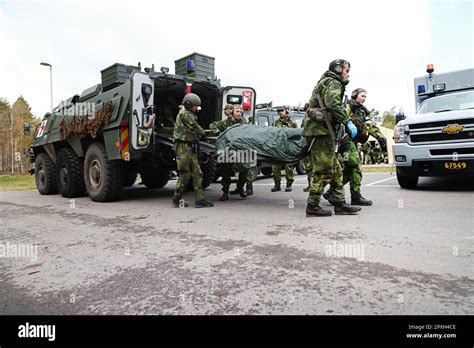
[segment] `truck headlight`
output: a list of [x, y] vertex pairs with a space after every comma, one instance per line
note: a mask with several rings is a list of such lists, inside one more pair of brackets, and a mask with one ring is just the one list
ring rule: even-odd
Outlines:
[[398, 125], [395, 127], [393, 139], [397, 143], [402, 142], [406, 142], [407, 140], [408, 129], [408, 125]]

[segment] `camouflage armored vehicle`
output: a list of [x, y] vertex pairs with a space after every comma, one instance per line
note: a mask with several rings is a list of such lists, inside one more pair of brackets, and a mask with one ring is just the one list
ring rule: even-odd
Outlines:
[[[169, 69], [162, 67], [158, 73], [153, 67], [142, 70], [140, 66], [132, 66], [117, 63], [101, 71], [103, 82], [67, 99], [55, 108], [51, 115], [46, 115], [36, 129], [34, 142], [28, 152], [32, 160], [37, 188], [40, 194], [46, 195], [59, 193], [68, 198], [83, 196], [86, 192], [93, 201], [103, 202], [116, 200], [123, 187], [133, 185], [139, 173], [146, 188], [160, 188], [167, 184], [171, 171], [176, 169], [175, 155], [172, 149], [174, 123], [183, 97], [190, 92], [198, 94], [202, 101], [201, 110], [198, 114], [198, 122], [206, 130], [211, 122], [225, 118], [223, 107], [226, 103], [243, 105], [245, 117], [254, 117], [256, 92], [253, 88], [229, 86], [223, 88], [214, 73], [214, 58], [195, 53], [175, 61], [175, 75], [169, 74]], [[204, 188], [211, 184], [215, 175], [215, 146], [206, 139], [200, 139], [199, 148]]]

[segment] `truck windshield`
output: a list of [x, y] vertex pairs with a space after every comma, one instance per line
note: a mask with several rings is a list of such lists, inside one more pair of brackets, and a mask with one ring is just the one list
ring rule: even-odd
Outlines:
[[440, 113], [450, 111], [469, 109], [474, 108], [474, 91], [469, 91], [465, 92], [460, 92], [452, 94], [439, 96], [428, 99], [424, 101], [417, 111], [417, 114], [432, 113]]

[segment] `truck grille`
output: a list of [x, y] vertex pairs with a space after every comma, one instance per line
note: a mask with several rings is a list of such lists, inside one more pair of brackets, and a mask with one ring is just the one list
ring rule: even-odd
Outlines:
[[452, 149], [434, 149], [430, 150], [430, 154], [433, 155], [453, 155], [454, 153], [459, 154], [474, 154], [474, 148], [456, 148]]
[[410, 139], [412, 143], [425, 142], [446, 141], [457, 140], [474, 139], [474, 131], [466, 131], [456, 134], [435, 133], [433, 134], [411, 134]]
[[474, 118], [469, 118], [471, 119], [464, 119], [448, 121], [444, 120], [444, 121], [429, 122], [425, 123], [421, 123], [413, 124], [409, 125], [409, 129], [413, 130], [416, 129], [432, 128], [439, 127], [444, 127], [450, 124], [466, 125], [467, 124], [474, 124]]

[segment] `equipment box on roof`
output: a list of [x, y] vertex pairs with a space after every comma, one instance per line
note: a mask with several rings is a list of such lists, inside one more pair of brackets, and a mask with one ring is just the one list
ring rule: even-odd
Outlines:
[[111, 66], [105, 69], [101, 70], [102, 83], [102, 87], [104, 91], [111, 89], [117, 86], [126, 82], [131, 74], [135, 71], [139, 71], [141, 69], [137, 66], [125, 65], [124, 64], [116, 63]]
[[206, 80], [207, 76], [214, 76], [214, 62], [215, 58], [201, 54], [195, 52], [189, 55], [175, 61], [175, 74], [177, 75], [193, 77], [202, 79]]

